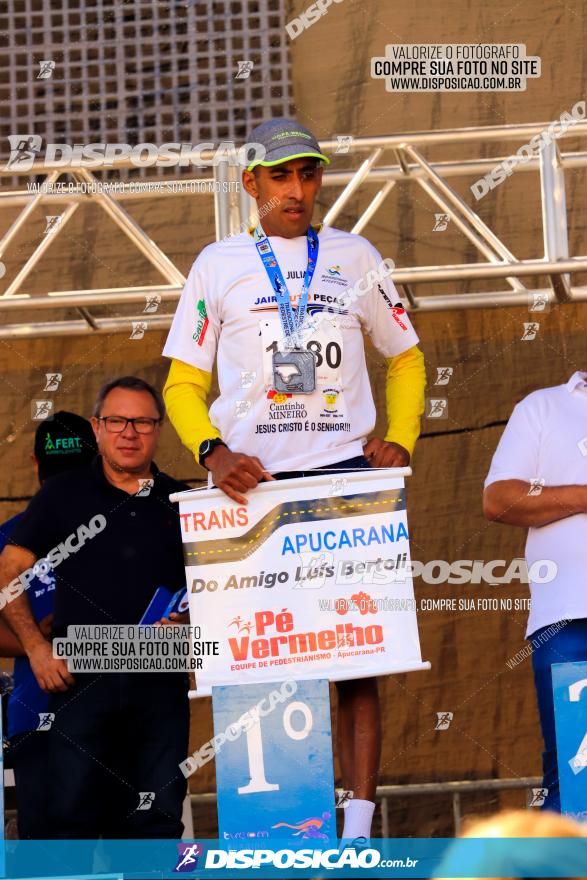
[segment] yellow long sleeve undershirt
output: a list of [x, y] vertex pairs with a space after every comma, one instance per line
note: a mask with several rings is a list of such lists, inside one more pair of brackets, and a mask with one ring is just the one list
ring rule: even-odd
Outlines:
[[[385, 440], [400, 444], [412, 454], [420, 429], [420, 417], [424, 409], [424, 390], [426, 382], [423, 353], [415, 346], [400, 355], [387, 359], [386, 395], [388, 426]], [[198, 458], [199, 446], [206, 439], [220, 437], [219, 431], [212, 425], [209, 415], [207, 400], [211, 385], [212, 374], [173, 358], [163, 394], [170, 420], [184, 445]]]
[[207, 403], [207, 399], [211, 386], [212, 374], [194, 367], [176, 359], [172, 359], [170, 370], [163, 391], [163, 396], [169, 417], [182, 442], [194, 455], [198, 460], [199, 446], [204, 440], [220, 437], [220, 432], [211, 424]]
[[386, 399], [388, 428], [384, 440], [398, 443], [412, 455], [416, 441], [420, 433], [420, 419], [425, 407], [424, 393], [426, 384], [426, 376], [423, 352], [415, 346], [397, 356], [385, 360], [388, 366], [386, 380]]

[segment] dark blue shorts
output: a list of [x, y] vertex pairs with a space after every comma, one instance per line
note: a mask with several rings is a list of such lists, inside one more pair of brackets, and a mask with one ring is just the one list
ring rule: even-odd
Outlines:
[[366, 468], [370, 468], [368, 460], [362, 455], [338, 462], [331, 465], [325, 465], [314, 470], [302, 471], [281, 472], [273, 475], [275, 479], [289, 479], [303, 477], [316, 476], [325, 472], [342, 473]]

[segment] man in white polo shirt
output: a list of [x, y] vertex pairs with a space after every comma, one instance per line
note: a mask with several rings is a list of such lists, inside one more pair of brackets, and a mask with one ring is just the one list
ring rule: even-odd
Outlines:
[[[323, 155], [313, 134], [296, 120], [272, 119], [258, 126], [249, 136], [248, 143], [263, 144], [267, 153], [243, 172], [243, 186], [256, 201], [261, 222], [257, 228], [204, 247], [190, 271], [163, 353], [173, 360], [164, 392], [170, 418], [185, 445], [210, 472], [213, 483], [239, 504], [246, 503], [245, 494], [263, 480], [308, 475], [317, 469], [341, 470], [408, 465], [417, 436], [424, 402], [425, 370], [416, 335], [378, 251], [363, 237], [334, 228], [312, 227], [312, 214], [322, 178]], [[355, 794], [345, 812], [344, 838], [356, 839], [370, 836], [381, 744], [381, 728], [376, 678], [339, 682], [338, 749], [344, 787]], [[365, 357], [363, 330], [387, 362], [386, 393], [388, 424], [384, 437], [371, 437], [376, 414]], [[220, 394], [208, 411], [206, 399], [216, 361]]]
[[[576, 372], [566, 384], [538, 390], [527, 396], [515, 407], [497, 448], [485, 484], [483, 504], [486, 519], [528, 528], [526, 559], [530, 575], [531, 607], [526, 634], [533, 644], [533, 668], [545, 748], [543, 756], [544, 786], [549, 791], [543, 808], [560, 811], [560, 805], [551, 670], [552, 663], [587, 661], [587, 373]], [[531, 566], [540, 560], [551, 560], [557, 570], [552, 580], [541, 582], [544, 573]]]

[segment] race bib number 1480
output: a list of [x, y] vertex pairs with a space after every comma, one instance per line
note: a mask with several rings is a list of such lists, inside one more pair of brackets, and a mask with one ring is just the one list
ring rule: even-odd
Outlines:
[[[328, 386], [335, 386], [340, 387], [343, 352], [342, 335], [338, 328], [329, 322], [323, 321], [320, 326], [305, 343], [305, 347], [314, 354], [316, 365], [316, 384], [318, 389]], [[270, 390], [273, 386], [273, 356], [275, 352], [283, 350], [283, 336], [279, 319], [276, 315], [275, 318], [265, 318], [260, 321], [263, 367], [263, 377], [266, 390]]]

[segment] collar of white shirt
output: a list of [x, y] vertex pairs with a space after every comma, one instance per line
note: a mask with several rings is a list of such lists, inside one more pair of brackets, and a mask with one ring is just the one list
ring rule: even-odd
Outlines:
[[578, 371], [574, 373], [566, 384], [567, 389], [570, 393], [578, 389], [585, 391], [587, 390], [587, 373], [585, 372]]

